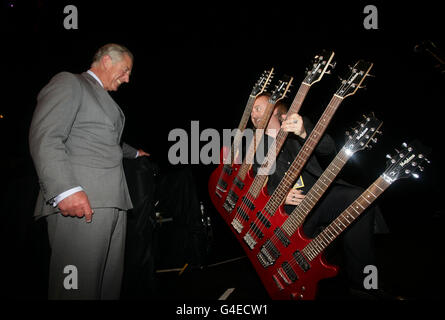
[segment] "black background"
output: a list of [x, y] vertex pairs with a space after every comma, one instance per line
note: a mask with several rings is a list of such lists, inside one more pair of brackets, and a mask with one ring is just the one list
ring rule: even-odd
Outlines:
[[[366, 113], [373, 111], [383, 122], [383, 133], [373, 150], [358, 152], [342, 172], [344, 178], [365, 188], [385, 170], [385, 156], [403, 143], [417, 138], [433, 150], [429, 158], [431, 162], [418, 180], [408, 179], [396, 182], [379, 200], [391, 232], [398, 236], [400, 246], [410, 247], [409, 252], [435, 266], [433, 274], [443, 266], [442, 242], [434, 243], [434, 250], [429, 248], [432, 233], [439, 233], [444, 225], [441, 159], [445, 75], [437, 66], [437, 61], [425, 51], [415, 52], [413, 47], [426, 40], [431, 40], [439, 49], [445, 45], [443, 39], [444, 22], [439, 9], [427, 2], [385, 4], [378, 2], [349, 4], [333, 1], [328, 4], [314, 2], [309, 4], [280, 2], [252, 3], [209, 2], [205, 4], [168, 2], [143, 4], [137, 1], [108, 2], [53, 1], [2, 1], [0, 21], [2, 86], [0, 104], [0, 130], [2, 179], [9, 181], [35, 174], [28, 152], [27, 134], [38, 92], [54, 74], [63, 71], [79, 73], [88, 69], [94, 52], [103, 44], [114, 42], [127, 46], [136, 56], [131, 80], [112, 95], [126, 114], [125, 141], [148, 152], [161, 166], [168, 167], [167, 151], [173, 143], [168, 141], [168, 132], [177, 127], [190, 132], [190, 122], [198, 119], [201, 132], [206, 128], [224, 129], [237, 126], [252, 87], [263, 70], [275, 67], [277, 80], [285, 73], [294, 76], [294, 89], [289, 96], [292, 100], [312, 57], [322, 49], [335, 50], [337, 65], [332, 74], [312, 86], [301, 110], [316, 122], [339, 85], [338, 76], [346, 74], [348, 66], [361, 59], [373, 62], [372, 77], [365, 80], [367, 88], [344, 100], [328, 128], [340, 149], [343, 144], [345, 131]], [[206, 198], [208, 177], [215, 166], [191, 165], [198, 178], [201, 197]], [[65, 30], [63, 8], [69, 3], [77, 6], [79, 17], [77, 30]], [[363, 26], [365, 4], [375, 4], [378, 10], [378, 30], [366, 30]], [[22, 194], [33, 193], [35, 186], [21, 185]], [[17, 195], [16, 202], [24, 197]]]

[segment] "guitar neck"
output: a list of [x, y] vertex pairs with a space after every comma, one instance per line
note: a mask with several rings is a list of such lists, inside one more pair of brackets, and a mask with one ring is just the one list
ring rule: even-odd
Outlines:
[[242, 117], [238, 126], [238, 129], [234, 138], [234, 140], [232, 144], [231, 151], [230, 163], [226, 163], [232, 165], [238, 152], [240, 145], [241, 140], [243, 135], [243, 131], [244, 131], [246, 127], [251, 114], [254, 103], [256, 99], [256, 95], [250, 95], [247, 103]]
[[[289, 133], [284, 130], [280, 129], [275, 139], [268, 150], [267, 155], [254, 179], [250, 188], [249, 193], [256, 198], [264, 185], [267, 179], [271, 166], [272, 166]], [[287, 117], [288, 116], [294, 113], [298, 113], [307, 94], [311, 86], [303, 82], [300, 87], [287, 113]]]
[[316, 257], [334, 240], [369, 206], [390, 186], [390, 182], [386, 181], [382, 175], [370, 186], [345, 210], [301, 251], [311, 262]]
[[310, 212], [334, 180], [348, 160], [353, 154], [346, 152], [346, 148], [343, 147], [310, 190], [302, 201], [293, 211], [282, 225], [282, 229], [290, 236], [302, 225], [305, 219]]
[[267, 203], [264, 209], [271, 215], [273, 215], [284, 200], [293, 183], [300, 174], [302, 169], [324, 133], [338, 107], [343, 100], [340, 96], [334, 95], [324, 112], [309, 136], [300, 151], [282, 179]]

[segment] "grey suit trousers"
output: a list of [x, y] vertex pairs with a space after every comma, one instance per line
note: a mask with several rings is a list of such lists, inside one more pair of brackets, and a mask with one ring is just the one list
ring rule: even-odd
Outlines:
[[51, 251], [48, 299], [74, 299], [78, 300], [103, 299], [119, 299], [123, 272], [126, 229], [126, 212], [115, 208], [95, 208], [91, 223], [86, 223], [84, 218], [65, 216], [58, 213], [47, 216], [48, 232]]

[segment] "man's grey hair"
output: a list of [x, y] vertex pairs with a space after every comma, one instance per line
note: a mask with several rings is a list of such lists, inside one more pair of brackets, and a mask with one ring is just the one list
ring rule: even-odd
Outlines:
[[129, 50], [129, 49], [124, 46], [117, 44], [111, 43], [105, 45], [98, 49], [93, 58], [92, 66], [96, 65], [101, 59], [103, 56], [108, 55], [110, 56], [113, 63], [120, 61], [123, 59], [123, 55], [126, 54], [130, 57], [133, 62], [134, 58], [133, 55]]

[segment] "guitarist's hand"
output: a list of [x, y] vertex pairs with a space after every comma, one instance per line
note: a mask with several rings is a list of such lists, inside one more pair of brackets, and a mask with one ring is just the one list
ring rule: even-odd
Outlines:
[[303, 119], [299, 114], [293, 113], [286, 118], [286, 115], [282, 115], [282, 119], [283, 121], [281, 127], [284, 131], [288, 132], [292, 132], [296, 135], [301, 137], [303, 139], [307, 138], [307, 134], [304, 127]]
[[93, 211], [91, 208], [90, 203], [86, 194], [84, 191], [80, 191], [71, 195], [59, 202], [58, 207], [63, 215], [66, 216], [81, 217], [85, 216], [86, 222], [91, 222]]
[[285, 201], [285, 204], [289, 205], [293, 205], [295, 206], [300, 204], [304, 198], [305, 196], [302, 192], [301, 190], [291, 189], [291, 190], [288, 194]]

